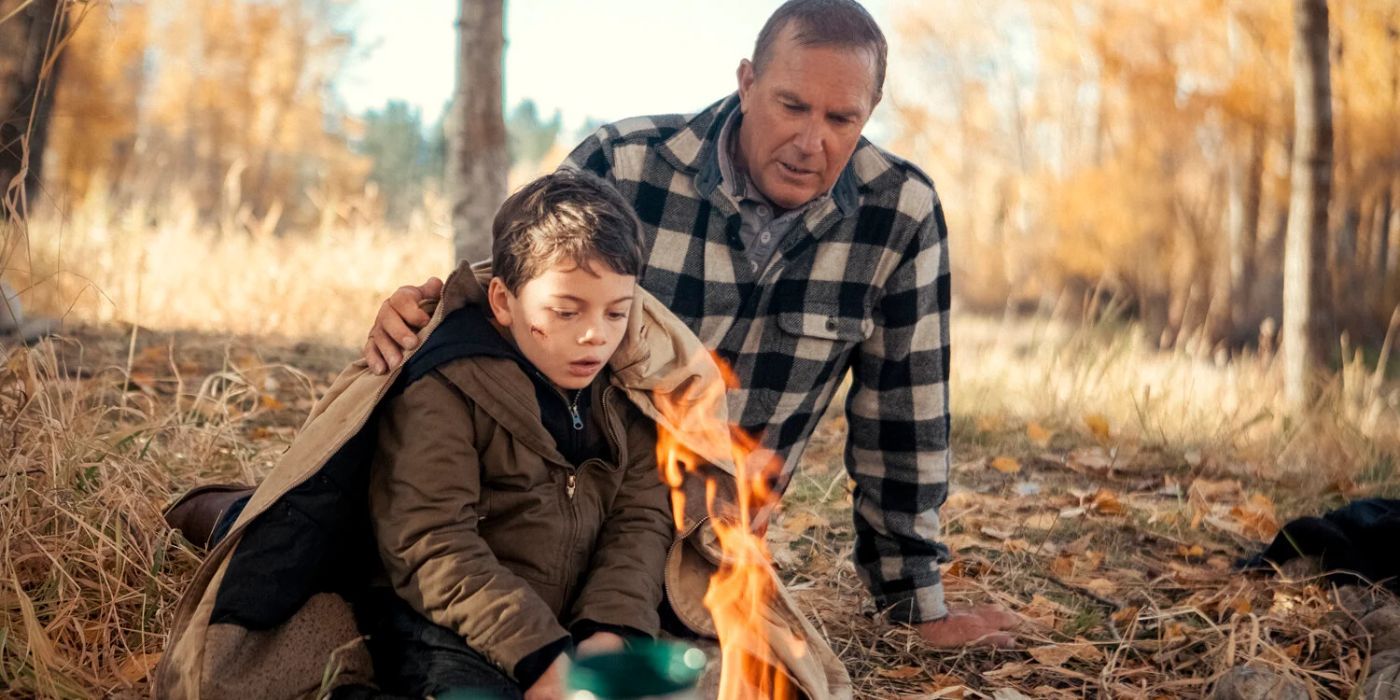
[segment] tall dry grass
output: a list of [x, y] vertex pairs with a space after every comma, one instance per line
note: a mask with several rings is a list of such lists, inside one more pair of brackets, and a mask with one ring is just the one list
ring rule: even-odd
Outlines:
[[30, 310], [63, 320], [308, 338], [353, 345], [362, 339], [379, 301], [398, 286], [451, 272], [450, 232], [440, 205], [416, 216], [402, 229], [384, 225], [359, 201], [327, 204], [319, 227], [283, 236], [271, 232], [271, 221], [259, 221], [245, 213], [202, 223], [193, 206], [181, 204], [115, 210], [103, 200], [86, 202], [62, 215], [44, 211], [29, 223], [28, 254], [14, 258], [9, 270]]
[[1305, 415], [1291, 417], [1283, 409], [1283, 391], [1276, 350], [1266, 330], [1258, 346], [1232, 356], [1193, 337], [1162, 350], [1138, 325], [1112, 312], [1087, 315], [1062, 308], [1030, 317], [955, 316], [951, 409], [964, 430], [973, 430], [976, 422], [1038, 423], [1051, 429], [1084, 431], [1085, 418], [1102, 417], [1114, 432], [1134, 441], [1198, 458], [1216, 456], [1220, 467], [1246, 477], [1285, 481], [1296, 487], [1350, 488], [1361, 482], [1373, 491], [1400, 488], [1395, 468], [1400, 455], [1400, 386], [1389, 375], [1394, 324], [1384, 347], [1368, 353], [1338, 338], [1339, 355], [1345, 358], [1339, 371], [1315, 378], [1323, 387], [1318, 403]]

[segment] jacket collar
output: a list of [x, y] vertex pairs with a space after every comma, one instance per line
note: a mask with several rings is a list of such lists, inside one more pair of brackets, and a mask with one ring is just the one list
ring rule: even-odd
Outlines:
[[[545, 425], [537, 402], [534, 382], [521, 362], [524, 358], [511, 340], [498, 332], [492, 323], [474, 329], [481, 332], [497, 333], [497, 337], [480, 344], [484, 347], [498, 346], [503, 352], [483, 352], [474, 356], [482, 358], [480, 362], [448, 364], [439, 369], [443, 376], [461, 391], [517, 440], [548, 460], [563, 464], [567, 462]], [[489, 266], [469, 267], [464, 263], [448, 280], [443, 293], [444, 316], [471, 306], [484, 307], [488, 304], [485, 283], [489, 278]], [[622, 434], [616, 408], [604, 401], [606, 393], [596, 382], [588, 389], [594, 393], [591, 400], [610, 445], [614, 436]], [[617, 454], [623, 458], [626, 444], [611, 444]]]

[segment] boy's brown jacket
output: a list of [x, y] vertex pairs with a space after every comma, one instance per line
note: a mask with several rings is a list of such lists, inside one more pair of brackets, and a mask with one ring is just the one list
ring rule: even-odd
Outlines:
[[[154, 695], [163, 698], [223, 699], [324, 697], [332, 688], [354, 682], [372, 682], [371, 664], [345, 595], [375, 558], [364, 499], [373, 440], [372, 417], [398, 381], [401, 369], [374, 376], [360, 359], [345, 369], [313, 409], [299, 435], [255, 493], [227, 536], [211, 551], [178, 605], [165, 654], [155, 672]], [[710, 400], [723, 386], [708, 353], [682, 322], [640, 289], [625, 339], [610, 363], [615, 386], [642, 412], [720, 470], [721, 494], [732, 491], [732, 463], [727, 432], [677, 425], [658, 405], [703, 406], [710, 414], [704, 425], [728, 425], [723, 400]], [[770, 570], [779, 594], [756, 621], [767, 640], [802, 640], [799, 644], [775, 641], [747, 651], [776, 659], [805, 696], [815, 699], [851, 697], [850, 678], [823, 638], [805, 619]], [[686, 480], [686, 530], [677, 537], [667, 555], [664, 584], [667, 601], [679, 619], [700, 636], [714, 636], [714, 626], [700, 600], [719, 559], [710, 530], [704, 526], [704, 484], [693, 477]], [[467, 304], [471, 289], [480, 287], [465, 264], [450, 277], [430, 323], [419, 333], [420, 350], [447, 314]], [[277, 549], [295, 541], [296, 556], [276, 557]]]
[[[570, 464], [545, 426], [535, 386], [515, 351], [478, 310], [486, 306], [485, 291], [470, 274], [460, 277], [469, 304], [437, 330], [451, 335], [461, 357], [433, 366], [397, 396], [387, 400], [378, 421], [378, 445], [370, 480], [369, 503], [376, 539], [388, 578], [399, 596], [436, 623], [457, 631], [469, 645], [510, 674], [522, 659], [570, 636], [566, 628], [584, 620], [658, 634], [664, 560], [674, 535], [667, 489], [656, 468], [656, 431], [616, 384], [593, 383], [590, 404], [605, 455]], [[565, 402], [562, 393], [543, 400]]]

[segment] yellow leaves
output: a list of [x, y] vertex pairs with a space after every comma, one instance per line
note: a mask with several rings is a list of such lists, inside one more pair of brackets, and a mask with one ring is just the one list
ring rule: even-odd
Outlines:
[[908, 680], [921, 675], [925, 672], [923, 668], [915, 666], [904, 666], [906, 667], [886, 668], [876, 668], [876, 674], [885, 678], [897, 680]]
[[805, 510], [794, 513], [785, 513], [779, 525], [781, 529], [794, 535], [799, 535], [812, 529], [829, 524], [826, 518], [810, 510]]
[[1122, 515], [1125, 511], [1125, 507], [1119, 499], [1117, 495], [1106, 489], [1100, 489], [1094, 493], [1089, 502], [1088, 509], [1092, 512], [1104, 515]]
[[1106, 578], [1098, 577], [1087, 582], [1085, 586], [1088, 590], [1100, 596], [1109, 596], [1116, 592], [1118, 588], [1116, 584]]
[[1029, 649], [1028, 654], [1037, 662], [1046, 666], [1059, 667], [1074, 657], [1074, 650], [1065, 645], [1048, 645]]
[[1104, 561], [1104, 554], [1098, 551], [1088, 550], [1081, 554], [1067, 553], [1057, 556], [1050, 564], [1051, 571], [1061, 578], [1068, 579], [1080, 574], [1084, 574], [1098, 570]]
[[125, 684], [132, 685], [146, 678], [151, 672], [160, 660], [161, 654], [157, 652], [136, 654], [126, 659], [118, 668], [116, 672], [117, 677]]
[[1195, 479], [1187, 493], [1191, 511], [1191, 529], [1198, 529], [1205, 525], [1237, 535], [1261, 541], [1269, 540], [1278, 532], [1279, 524], [1272, 499], [1261, 493], [1251, 493], [1246, 498], [1244, 489], [1238, 480], [1215, 481], [1207, 479]]
[[991, 460], [989, 464], [991, 468], [1004, 474], [1015, 474], [1021, 472], [1021, 465], [1019, 461], [1013, 458], [1004, 456], [1000, 456]]
[[1177, 554], [1183, 558], [1192, 559], [1199, 559], [1205, 556], [1205, 550], [1200, 544], [1194, 545], [1178, 545], [1177, 550]]
[[1091, 414], [1084, 418], [1085, 425], [1094, 437], [1102, 443], [1107, 442], [1110, 438], [1110, 427], [1108, 421], [1104, 416], [1097, 414]]
[[1036, 422], [1030, 422], [1027, 426], [1026, 433], [1031, 442], [1037, 446], [1043, 448], [1048, 447], [1055, 434]]
[[1026, 651], [1036, 662], [1045, 666], [1060, 667], [1072, 660], [1078, 660], [1090, 663], [1101, 662], [1105, 658], [1103, 652], [1091, 643], [1079, 642], [1047, 645], [1032, 648]]
[[1247, 502], [1234, 507], [1230, 510], [1230, 514], [1240, 525], [1242, 530], [1245, 535], [1261, 541], [1270, 539], [1277, 533], [1280, 528], [1272, 501], [1263, 494], [1256, 493], [1251, 495]]
[[1125, 626], [1131, 623], [1136, 622], [1141, 608], [1134, 606], [1126, 606], [1116, 611], [1110, 615], [1111, 621], [1120, 626]]

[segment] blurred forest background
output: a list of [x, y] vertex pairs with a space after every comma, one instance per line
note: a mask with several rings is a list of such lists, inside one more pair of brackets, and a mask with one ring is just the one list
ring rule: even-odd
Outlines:
[[[888, 100], [877, 111], [883, 144], [927, 169], [940, 187], [951, 221], [957, 300], [964, 309], [1033, 311], [1093, 293], [1122, 305], [1164, 348], [1193, 340], [1232, 349], [1272, 339], [1282, 319], [1283, 261], [1295, 127], [1291, 5], [1283, 0], [1192, 0], [1168, 5], [1136, 0], [1010, 0], [977, 6], [940, 0], [889, 4], [882, 13], [895, 48]], [[424, 114], [399, 101], [351, 115], [336, 96], [336, 81], [355, 51], [348, 0], [226, 0], [118, 2], [3, 1], [0, 112], [23, 116], [36, 87], [43, 87], [29, 158], [30, 251], [10, 236], [5, 272], [45, 312], [154, 324], [199, 322], [166, 303], [154, 278], [146, 301], [138, 304], [132, 261], [150, 237], [199, 230], [209, 241], [233, 236], [294, 238], [373, 229], [391, 234], [447, 233], [455, 206], [443, 180], [452, 159], [448, 132], [461, 134], [480, 162], [504, 146], [512, 184], [555, 165], [579, 137], [528, 102], [465, 105], [459, 131], [443, 130], [453, 113]], [[1389, 0], [1334, 0], [1328, 37], [1333, 145], [1324, 239], [1326, 284], [1318, 291], [1324, 336], [1378, 344], [1400, 297], [1400, 6]], [[500, 50], [463, 35], [464, 61], [496, 70], [459, 73], [468, 97], [500, 91]], [[56, 42], [65, 50], [47, 62], [43, 86], [18, 80]], [[317, 333], [331, 328], [254, 327], [220, 316], [209, 327]], [[501, 37], [500, 9], [492, 16], [467, 17], [470, 24]], [[410, 280], [421, 270], [399, 268], [393, 280]], [[486, 188], [491, 210], [505, 183]], [[12, 129], [3, 150], [13, 158], [18, 144]], [[738, 57], [722, 57], [714, 70], [727, 72]], [[179, 263], [163, 254], [160, 268]]]
[[[1273, 537], [1280, 520], [1366, 495], [1400, 495], [1400, 392], [1391, 351], [1400, 311], [1400, 4], [1393, 0], [878, 0], [869, 4], [891, 40], [890, 80], [867, 135], [932, 174], [949, 215], [954, 286], [952, 397], [955, 485], [944, 523], [960, 558], [947, 568], [950, 599], [999, 600], [1035, 623], [1047, 655], [934, 657], [874, 618], [850, 615], [864, 600], [848, 563], [851, 531], [839, 463], [844, 423], [834, 414], [817, 434], [770, 545], [854, 674], [861, 697], [910, 697], [934, 687], [1014, 684], [1036, 695], [1197, 696], [1226, 669], [1259, 657], [1324, 697], [1353, 697], [1369, 673], [1354, 629], [1323, 624], [1337, 608], [1311, 579], [1285, 591], [1245, 583], [1229, 569], [1234, 556]], [[631, 114], [570, 115], [505, 98], [502, 54], [512, 34], [502, 0], [459, 0], [456, 67], [434, 66], [455, 97], [437, 110], [399, 100], [352, 110], [341, 93], [347, 71], [376, 56], [357, 40], [357, 0], [0, 0], [0, 263], [7, 307], [60, 322], [60, 339], [0, 353], [0, 603], [0, 682], [44, 697], [137, 691], [158, 656], [173, 603], [199, 557], [161, 524], [159, 504], [172, 491], [217, 477], [253, 481], [268, 470], [337, 368], [355, 355], [379, 302], [397, 286], [448, 273], [457, 258], [482, 256], [491, 213], [509, 189], [555, 166], [592, 126]], [[732, 76], [739, 54], [707, 57], [717, 75]], [[598, 81], [628, 81], [626, 64], [599, 71]], [[538, 61], [580, 61], [563, 47]], [[694, 111], [725, 94], [696, 95]]]

